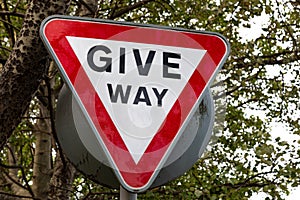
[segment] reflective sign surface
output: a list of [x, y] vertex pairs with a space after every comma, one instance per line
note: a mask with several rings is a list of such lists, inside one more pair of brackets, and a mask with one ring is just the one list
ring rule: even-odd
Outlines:
[[228, 55], [228, 44], [223, 37], [215, 33], [199, 32], [163, 27], [129, 24], [120, 23], [109, 21], [97, 21], [92, 19], [56, 16], [45, 19], [41, 28], [41, 34], [42, 38], [56, 62], [66, 82], [77, 102], [98, 143], [104, 151], [110, 167], [115, 170], [116, 176], [125, 189], [132, 191], [144, 191], [151, 185], [160, 171], [197, 108], [202, 98], [203, 93], [213, 79]]

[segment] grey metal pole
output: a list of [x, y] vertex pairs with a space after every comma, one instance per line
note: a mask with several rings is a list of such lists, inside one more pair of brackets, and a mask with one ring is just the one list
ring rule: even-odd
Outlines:
[[137, 194], [135, 193], [127, 192], [129, 191], [125, 190], [121, 185], [120, 188], [120, 200], [137, 200]]

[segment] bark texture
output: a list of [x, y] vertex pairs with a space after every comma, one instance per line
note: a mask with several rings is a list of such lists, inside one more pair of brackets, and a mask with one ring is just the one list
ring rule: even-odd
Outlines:
[[31, 100], [33, 95], [37, 89], [49, 63], [48, 54], [39, 36], [39, 30], [42, 20], [48, 16], [55, 14], [63, 14], [68, 7], [70, 0], [32, 0], [26, 13], [21, 31], [10, 56], [3, 68], [0, 74], [0, 149], [2, 149], [12, 132], [20, 122], [22, 116], [26, 110]]
[[69, 199], [71, 191], [73, 181], [75, 176], [76, 170], [72, 164], [66, 160], [65, 156], [63, 161], [61, 158], [63, 155], [56, 157], [56, 164], [55, 166], [53, 175], [50, 181], [50, 184], [48, 194], [48, 199], [51, 200], [57, 200], [57, 199], [61, 200], [65, 200]]
[[41, 104], [40, 106], [40, 118], [37, 123], [36, 126], [37, 131], [34, 133], [36, 140], [35, 144], [36, 144], [34, 159], [33, 170], [33, 181], [32, 188], [35, 198], [42, 199], [47, 199], [49, 187], [49, 184], [52, 172], [51, 165], [51, 137], [51, 131], [50, 120], [46, 117], [50, 115], [48, 110], [45, 106]]
[[8, 160], [9, 166], [13, 166], [8, 170], [8, 175], [7, 173], [6, 178], [7, 182], [11, 185], [12, 192], [13, 191], [16, 196], [31, 196], [28, 190], [25, 189], [21, 184], [17, 184], [18, 182], [18, 170], [20, 169], [18, 165], [17, 167], [17, 161], [18, 157], [15, 151], [15, 150], [14, 146], [8, 145], [10, 150], [10, 152], [8, 155]]

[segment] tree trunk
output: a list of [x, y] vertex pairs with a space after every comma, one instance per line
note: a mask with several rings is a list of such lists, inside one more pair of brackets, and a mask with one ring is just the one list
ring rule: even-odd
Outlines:
[[20, 122], [22, 116], [26, 110], [30, 102], [32, 97], [39, 85], [48, 65], [48, 54], [39, 36], [39, 30], [42, 20], [46, 17], [53, 14], [63, 14], [68, 7], [70, 0], [32, 0], [26, 13], [21, 31], [11, 54], [0, 74], [0, 149], [2, 149], [7, 140], [10, 136], [12, 132]]
[[50, 182], [50, 186], [48, 199], [51, 200], [57, 200], [55, 199], [64, 200], [69, 199], [73, 181], [75, 176], [76, 171], [72, 164], [68, 162], [65, 158], [61, 159], [62, 154], [61, 156], [56, 156], [56, 162], [53, 175]]
[[35, 145], [36, 143], [35, 151], [33, 169], [33, 180], [32, 189], [34, 194], [36, 198], [43, 200], [43, 199], [47, 199], [52, 169], [51, 171], [51, 128], [48, 116], [49, 117], [50, 115], [48, 110], [41, 102], [39, 106], [40, 110], [40, 118], [36, 125], [38, 131], [34, 133], [36, 140]]

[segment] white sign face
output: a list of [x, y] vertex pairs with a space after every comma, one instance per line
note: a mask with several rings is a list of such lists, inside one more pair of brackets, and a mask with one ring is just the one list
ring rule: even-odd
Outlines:
[[[206, 52], [206, 50], [168, 46], [119, 41], [66, 36], [67, 39], [94, 88], [101, 100], [120, 134], [134, 161], [138, 163], [151, 141], [162, 125], [167, 115], [190, 78], [196, 69]], [[73, 84], [81, 84], [79, 81]]]

